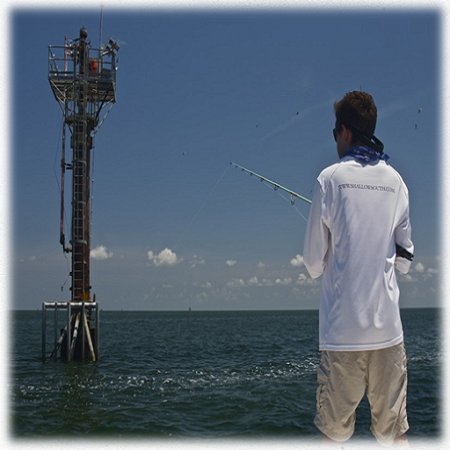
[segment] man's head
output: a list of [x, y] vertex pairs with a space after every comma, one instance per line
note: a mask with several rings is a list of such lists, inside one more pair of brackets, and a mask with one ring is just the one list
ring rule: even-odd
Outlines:
[[344, 124], [357, 130], [370, 139], [374, 134], [377, 120], [377, 108], [371, 95], [367, 93], [359, 91], [354, 91], [346, 94], [339, 102], [335, 102], [334, 106], [336, 119], [337, 124]]
[[346, 151], [352, 145], [362, 143], [359, 137], [360, 133], [370, 141], [374, 134], [377, 118], [377, 109], [375, 104], [371, 95], [367, 93], [359, 91], [354, 91], [346, 94], [339, 102], [335, 102], [334, 106], [336, 119], [335, 130], [335, 139], [340, 133], [345, 132], [341, 139], [337, 139], [339, 156], [342, 157], [341, 153]]

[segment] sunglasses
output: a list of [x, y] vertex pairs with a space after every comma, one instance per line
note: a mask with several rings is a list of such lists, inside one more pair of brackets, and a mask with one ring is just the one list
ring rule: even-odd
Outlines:
[[[378, 152], [383, 152], [384, 144], [374, 135], [370, 138], [369, 138], [351, 126], [345, 125], [352, 132], [354, 136], [362, 141], [366, 145]], [[338, 124], [333, 130], [333, 136], [336, 143], [337, 141], [337, 136], [342, 130], [344, 124]]]
[[333, 129], [333, 136], [336, 143], [337, 141], [337, 134], [341, 132], [342, 130], [342, 126], [341, 124], [339, 125]]

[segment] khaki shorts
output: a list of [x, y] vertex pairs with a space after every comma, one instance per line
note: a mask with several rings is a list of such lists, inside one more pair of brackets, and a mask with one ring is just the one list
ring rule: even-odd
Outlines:
[[407, 383], [406, 354], [403, 342], [402, 343], [396, 346], [380, 350], [362, 351], [322, 351], [321, 362], [318, 369], [317, 412], [314, 422], [321, 432], [333, 440], [341, 442], [348, 440], [353, 435], [356, 416], [356, 410], [366, 391], [371, 410], [371, 430], [378, 442], [384, 445], [391, 445], [395, 438], [405, 433], [409, 429], [406, 411], [406, 395]]

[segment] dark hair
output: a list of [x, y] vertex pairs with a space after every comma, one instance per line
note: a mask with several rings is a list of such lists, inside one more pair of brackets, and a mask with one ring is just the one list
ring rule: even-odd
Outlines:
[[[347, 125], [352, 131], [356, 129], [358, 131], [369, 139], [373, 137], [375, 130], [377, 119], [377, 108], [371, 95], [367, 93], [359, 91], [353, 91], [347, 93], [340, 101], [334, 103], [334, 107], [337, 125]], [[354, 132], [354, 141], [359, 141]]]

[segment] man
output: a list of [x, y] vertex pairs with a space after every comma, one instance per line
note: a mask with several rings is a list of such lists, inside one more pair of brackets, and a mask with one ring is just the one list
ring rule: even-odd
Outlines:
[[355, 410], [366, 392], [370, 404], [372, 421], [371, 430], [378, 441], [384, 445], [390, 445], [395, 441], [407, 444], [406, 433], [408, 426], [406, 411], [406, 360], [399, 306], [399, 291], [394, 268], [403, 273], [408, 273], [413, 256], [409, 210], [408, 190], [401, 177], [387, 162], [388, 157], [383, 151], [383, 145], [374, 135], [378, 111], [370, 94], [356, 91], [348, 93], [334, 105], [336, 121], [333, 132], [340, 161], [324, 169], [317, 178], [304, 243], [304, 262], [312, 278], [323, 276], [321, 287], [319, 315], [319, 346], [322, 353], [318, 374], [316, 425], [328, 439], [341, 442], [348, 440], [354, 432]]

